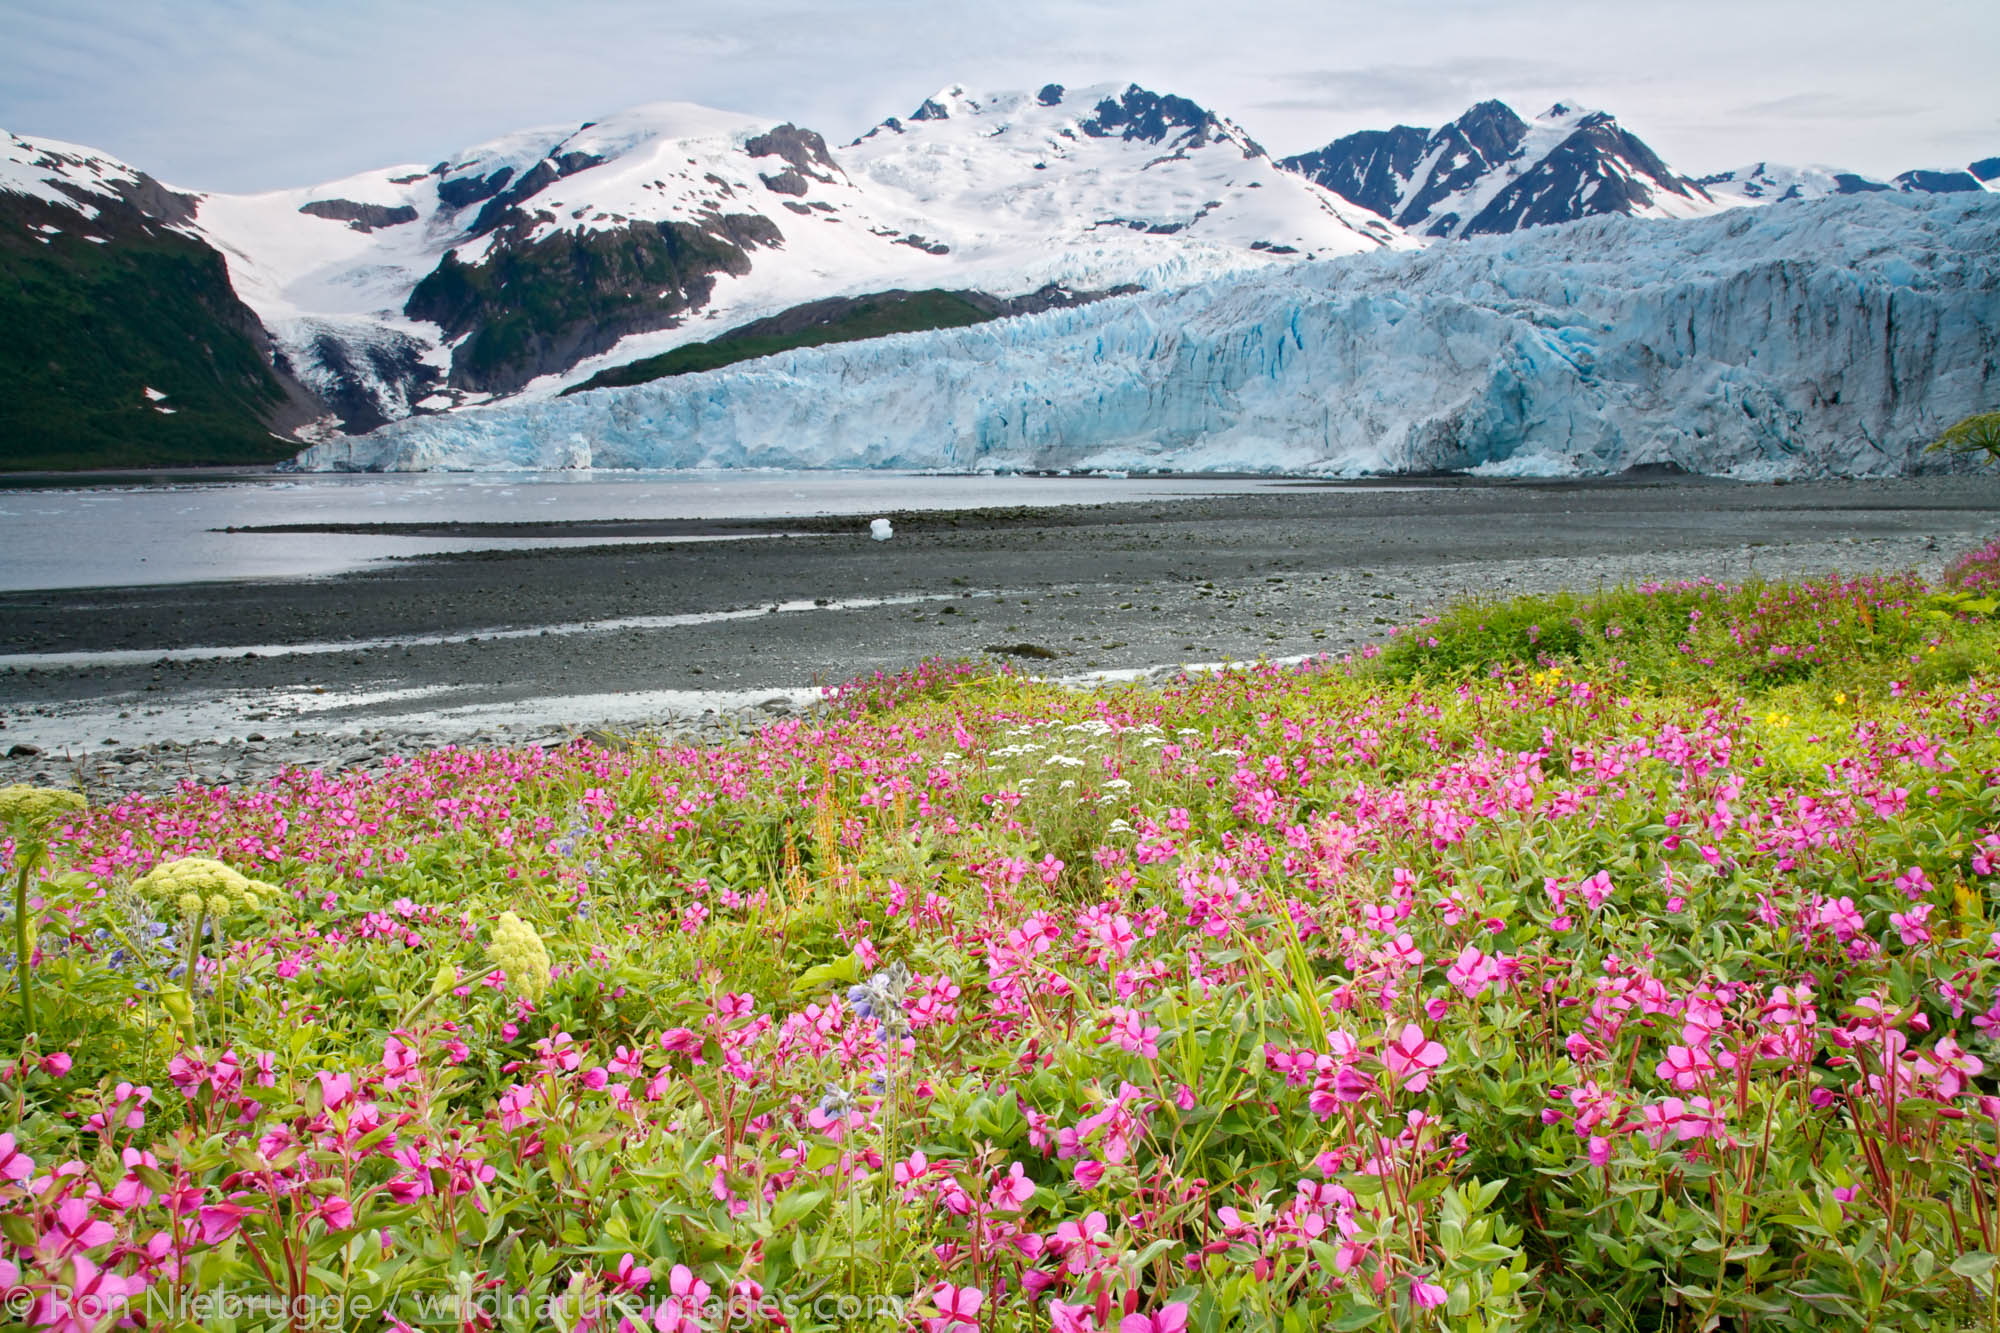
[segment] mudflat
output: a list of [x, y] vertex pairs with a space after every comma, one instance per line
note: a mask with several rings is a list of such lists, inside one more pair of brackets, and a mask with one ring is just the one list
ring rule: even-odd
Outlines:
[[[499, 536], [619, 536], [626, 544], [457, 554], [393, 561], [339, 577], [0, 594], [0, 753], [21, 742], [45, 751], [0, 763], [0, 782], [59, 748], [159, 745], [297, 729], [306, 760], [318, 736], [332, 763], [361, 735], [393, 733], [421, 709], [428, 739], [486, 733], [508, 720], [529, 731], [559, 714], [549, 700], [634, 696], [634, 715], [604, 721], [646, 720], [644, 695], [705, 694], [721, 699], [834, 682], [934, 656], [1010, 655], [1045, 675], [1350, 650], [1463, 597], [1706, 577], [1730, 581], [1818, 572], [1934, 571], [2000, 529], [2000, 478], [1981, 475], [1760, 486], [1690, 479], [1352, 487], [1303, 482], [1271, 491], [1187, 500], [891, 514], [895, 537], [870, 541], [866, 519], [635, 523], [509, 524]], [[484, 531], [475, 524], [369, 525], [372, 532]], [[693, 535], [717, 540], [647, 544], [632, 537]], [[357, 527], [328, 525], [328, 541]]]

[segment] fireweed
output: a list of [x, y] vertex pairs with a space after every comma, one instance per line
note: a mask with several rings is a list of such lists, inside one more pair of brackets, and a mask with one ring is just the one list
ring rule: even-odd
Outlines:
[[[727, 748], [435, 751], [368, 774], [307, 773], [64, 814], [23, 867], [42, 931], [28, 957], [43, 1009], [38, 1039], [8, 1003], [0, 1081], [16, 1122], [0, 1136], [0, 1281], [38, 1327], [691, 1329], [736, 1326], [1027, 1330], [1966, 1327], [1994, 1322], [2000, 1231], [2000, 932], [1996, 633], [1978, 595], [2000, 559], [1989, 546], [1934, 590], [1911, 578], [1660, 588], [1472, 607], [1396, 634], [1385, 654], [1084, 693], [950, 663], [863, 682]], [[180, 979], [158, 944], [193, 912], [211, 928]], [[264, 1294], [277, 1306], [197, 1303], [219, 1292]]]

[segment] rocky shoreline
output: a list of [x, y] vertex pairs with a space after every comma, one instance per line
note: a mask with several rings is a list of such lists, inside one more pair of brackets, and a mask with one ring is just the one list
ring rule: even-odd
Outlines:
[[189, 782], [206, 787], [262, 784], [289, 771], [349, 772], [379, 770], [390, 759], [455, 745], [461, 748], [553, 748], [582, 742], [616, 748], [638, 743], [712, 745], [739, 738], [771, 720], [777, 710], [761, 709], [713, 714], [677, 725], [618, 731], [596, 728], [507, 727], [455, 736], [408, 728], [374, 728], [336, 738], [297, 730], [274, 736], [255, 731], [241, 738], [209, 737], [193, 741], [161, 740], [142, 745], [108, 747], [54, 755], [29, 743], [13, 743], [0, 758], [0, 786], [15, 782], [80, 789], [95, 803], [114, 801], [127, 794], [167, 795]]
[[713, 744], [812, 707], [823, 685], [936, 657], [995, 656], [1042, 675], [1083, 683], [1209, 663], [1347, 653], [1464, 598], [1666, 581], [1912, 570], [1934, 577], [1949, 559], [2000, 531], [2000, 479], [1957, 477], [1776, 487], [1665, 480], [1656, 484], [1297, 490], [1172, 502], [898, 516], [895, 540], [871, 543], [858, 525], [785, 540], [507, 552], [419, 559], [332, 579], [0, 594], [0, 781], [79, 784], [100, 800], [124, 791], [167, 792], [180, 782], [251, 784], [288, 769], [375, 768], [391, 757], [446, 745], [561, 745], [594, 732]]

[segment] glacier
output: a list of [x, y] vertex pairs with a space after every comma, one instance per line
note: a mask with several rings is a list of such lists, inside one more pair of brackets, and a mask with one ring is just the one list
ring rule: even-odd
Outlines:
[[964, 328], [797, 351], [716, 371], [548, 401], [518, 401], [403, 422], [303, 450], [293, 466], [316, 470], [786, 468], [1212, 470], [1350, 475], [1454, 469], [1488, 475], [1592, 475], [1660, 465], [1749, 479], [1909, 472], [1929, 440], [1964, 414], [2000, 407], [2000, 198], [1871, 194], [1787, 203], [1687, 221], [1607, 217], [1402, 253], [1367, 253]]

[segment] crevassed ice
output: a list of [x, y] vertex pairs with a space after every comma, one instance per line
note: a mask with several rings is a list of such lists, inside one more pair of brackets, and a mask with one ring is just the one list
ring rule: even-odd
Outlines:
[[1406, 253], [1354, 256], [956, 330], [799, 351], [698, 376], [407, 422], [301, 453], [302, 468], [411, 470], [544, 467], [1061, 468], [1287, 471], [1341, 475], [1443, 467], [1503, 474], [1610, 473], [1652, 463], [1739, 476], [1880, 475], [1906, 471], [1945, 425], [2000, 400], [2000, 200], [1987, 196], [1870, 195], [1793, 203], [1684, 222], [1610, 217]]

